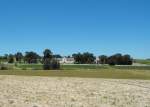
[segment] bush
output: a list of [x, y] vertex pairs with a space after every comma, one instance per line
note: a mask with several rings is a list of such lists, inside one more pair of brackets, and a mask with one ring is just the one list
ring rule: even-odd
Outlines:
[[130, 55], [126, 55], [117, 54], [110, 56], [108, 59], [108, 64], [111, 65], [132, 65], [133, 61], [133, 60]]
[[27, 68], [22, 68], [22, 70], [27, 70]]
[[0, 70], [8, 70], [9, 68], [5, 65], [1, 64], [0, 66]]
[[116, 61], [114, 57], [115, 56], [110, 56], [108, 59], [108, 64], [112, 66], [116, 65]]
[[52, 60], [51, 63], [51, 69], [55, 70], [60, 69], [60, 63], [56, 60]]
[[43, 69], [46, 70], [55, 70], [60, 69], [60, 63], [56, 60], [50, 60], [49, 58], [44, 60]]

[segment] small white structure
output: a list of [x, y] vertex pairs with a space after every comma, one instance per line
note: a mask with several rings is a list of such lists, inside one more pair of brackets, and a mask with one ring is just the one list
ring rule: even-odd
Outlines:
[[62, 64], [73, 64], [75, 61], [73, 57], [69, 58], [65, 57], [61, 58], [57, 58], [58, 61]]
[[95, 62], [97, 64], [99, 64], [100, 60], [99, 62], [99, 57], [96, 57]]

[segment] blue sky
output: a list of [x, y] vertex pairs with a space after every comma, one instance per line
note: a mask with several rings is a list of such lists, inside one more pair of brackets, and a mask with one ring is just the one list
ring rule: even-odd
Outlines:
[[69, 55], [75, 52], [83, 52], [87, 51], [92, 52], [97, 55], [105, 54], [110, 55], [116, 53], [130, 54], [136, 58], [150, 58], [150, 0], [0, 0], [0, 54], [9, 53], [14, 53], [17, 51], [23, 52], [33, 50], [41, 54], [45, 48], [50, 48], [54, 53], [58, 53], [64, 55]]

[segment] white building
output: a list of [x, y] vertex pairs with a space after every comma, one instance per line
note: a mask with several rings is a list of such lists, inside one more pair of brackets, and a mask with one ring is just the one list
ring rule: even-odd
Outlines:
[[72, 58], [62, 57], [64, 58], [57, 58], [58, 61], [62, 64], [74, 64], [75, 61], [74, 58], [70, 57]]
[[99, 62], [99, 57], [96, 57], [95, 62], [97, 64], [99, 64], [100, 60]]

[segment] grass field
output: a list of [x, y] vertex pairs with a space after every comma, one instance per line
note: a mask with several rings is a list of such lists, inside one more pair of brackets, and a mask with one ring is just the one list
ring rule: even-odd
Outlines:
[[150, 65], [150, 60], [138, 59], [135, 60], [136, 63], [143, 64]]
[[2, 70], [0, 71], [0, 75], [14, 75], [31, 76], [44, 76], [61, 77], [78, 77], [95, 78], [102, 78], [119, 79], [150, 79], [150, 71], [148, 70], [127, 70], [111, 69], [105, 69], [93, 70], [91, 69], [87, 70], [81, 69], [83, 70], [52, 70], [48, 71], [38, 70]]
[[45, 76], [62, 77], [78, 77], [95, 78], [102, 78], [119, 79], [150, 79], [150, 66], [112, 66], [102, 65], [104, 66], [98, 65], [61, 65], [61, 70], [42, 70], [42, 65], [40, 64], [30, 64], [25, 65], [19, 65], [15, 66], [15, 69], [5, 70], [0, 70], [0, 75], [14, 75], [31, 76]]
[[[92, 64], [94, 65], [90, 64], [92, 65], [61, 65], [61, 69], [66, 70], [79, 70], [84, 69], [85, 70], [90, 69], [94, 70], [93, 69], [97, 70], [102, 69], [112, 69], [110, 68], [117, 69], [125, 70], [123, 69], [128, 70], [150, 70], [150, 66], [110, 66], [104, 65], [100, 66], [102, 65], [98, 65]], [[17, 65], [17, 67], [24, 70], [25, 69], [40, 70], [44, 69], [42, 68], [42, 64], [19, 64], [21, 65]]]

